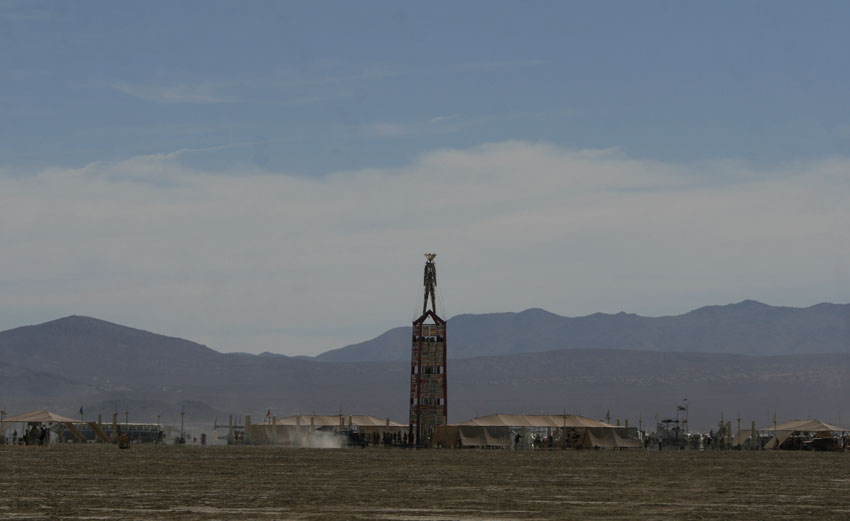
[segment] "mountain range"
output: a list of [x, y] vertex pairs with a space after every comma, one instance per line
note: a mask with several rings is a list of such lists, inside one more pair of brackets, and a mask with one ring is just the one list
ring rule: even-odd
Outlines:
[[[535, 307], [518, 313], [468, 314], [458, 315], [448, 320], [449, 341], [448, 358], [464, 358], [537, 352], [566, 349], [616, 349], [768, 355], [850, 352], [850, 305], [824, 303], [805, 308], [776, 307], [750, 300], [735, 304], [703, 307], [682, 315], [659, 317], [645, 317], [627, 313], [609, 314], [599, 313], [575, 318], [560, 316]], [[398, 327], [368, 341], [328, 351], [317, 356], [317, 360], [338, 362], [408, 360], [411, 327]]]
[[[848, 372], [850, 365], [850, 305], [821, 304], [807, 308], [779, 308], [747, 300], [737, 304], [702, 308], [676, 317], [650, 318], [624, 314], [566, 318], [536, 308], [519, 313], [456, 316], [448, 322], [449, 421], [462, 421], [473, 416], [499, 412], [556, 413], [564, 410], [600, 419], [606, 415], [647, 424], [672, 413], [686, 396], [690, 404], [692, 426], [712, 426], [723, 414], [766, 422], [774, 411], [780, 417], [815, 416], [840, 424], [841, 417], [850, 419]], [[180, 408], [186, 409], [186, 420], [207, 426], [229, 414], [284, 415], [299, 413], [365, 413], [406, 422], [409, 375], [410, 328], [394, 328], [372, 340], [310, 357], [269, 356], [223, 353], [187, 340], [168, 337], [87, 317], [73, 316], [41, 324], [0, 332], [0, 403], [11, 413], [43, 407], [71, 416], [83, 405], [87, 416], [129, 410], [131, 420], [150, 421], [161, 414], [163, 421], [177, 421]]]

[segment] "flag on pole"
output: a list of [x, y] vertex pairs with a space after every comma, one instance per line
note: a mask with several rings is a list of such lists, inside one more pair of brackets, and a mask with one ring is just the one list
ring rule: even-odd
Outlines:
[[84, 411], [82, 404], [79, 410], [80, 415], [83, 416], [84, 412]]

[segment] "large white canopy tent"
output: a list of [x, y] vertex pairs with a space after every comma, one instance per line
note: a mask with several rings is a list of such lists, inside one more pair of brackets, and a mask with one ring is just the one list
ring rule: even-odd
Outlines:
[[759, 431], [774, 434], [765, 444], [763, 448], [767, 450], [777, 449], [796, 432], [799, 433], [815, 433], [822, 437], [830, 437], [835, 433], [839, 433], [850, 432], [848, 429], [814, 419], [795, 419], [783, 423], [758, 429]]
[[0, 434], [5, 438], [5, 431], [11, 426], [16, 423], [20, 423], [31, 424], [35, 423], [40, 424], [50, 423], [55, 424], [63, 424], [81, 441], [85, 441], [74, 426], [74, 423], [81, 423], [81, 421], [52, 412], [45, 410], [35, 410], [14, 416], [3, 418], [0, 424]]
[[284, 444], [297, 446], [305, 443], [309, 436], [317, 430], [331, 431], [356, 430], [361, 433], [368, 434], [401, 433], [407, 429], [406, 425], [392, 421], [388, 418], [381, 418], [365, 415], [308, 415], [300, 414], [274, 420], [274, 422], [246, 424], [246, 429], [249, 443], [256, 444]]
[[438, 426], [435, 434], [434, 445], [446, 447], [473, 447], [506, 448], [514, 446], [517, 434], [522, 437], [535, 433], [548, 436], [554, 435], [565, 440], [565, 435], [578, 436], [570, 445], [579, 448], [638, 448], [642, 446], [633, 429], [611, 425], [603, 422], [576, 415], [534, 415], [512, 414], [493, 414], [450, 425]]
[[8, 417], [3, 420], [4, 424], [9, 423], [22, 422], [31, 423], [35, 422], [40, 423], [80, 423], [81, 420], [79, 420], [63, 416], [56, 413], [45, 410], [36, 410], [17, 415], [17, 416]]

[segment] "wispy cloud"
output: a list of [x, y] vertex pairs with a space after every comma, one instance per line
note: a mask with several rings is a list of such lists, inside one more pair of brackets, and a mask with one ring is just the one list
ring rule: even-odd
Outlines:
[[446, 134], [454, 133], [496, 121], [507, 121], [525, 119], [536, 119], [561, 115], [561, 113], [553, 112], [515, 112], [508, 113], [469, 117], [462, 117], [458, 114], [439, 115], [427, 120], [420, 120], [397, 122], [375, 122], [354, 127], [349, 129], [350, 133], [367, 138], [386, 138], [425, 135]]
[[441, 134], [455, 132], [457, 128], [443, 124], [457, 119], [459, 115], [440, 115], [427, 120], [403, 122], [376, 122], [358, 127], [356, 134], [364, 137], [385, 138], [409, 136], [433, 134]]
[[[370, 324], [375, 333], [410, 320], [406, 303], [414, 310], [423, 250], [440, 253], [441, 290], [451, 313], [520, 310], [534, 305], [570, 315], [596, 311], [681, 312], [706, 303], [723, 303], [751, 298], [798, 305], [827, 300], [848, 301], [847, 287], [836, 287], [834, 272], [850, 260], [849, 158], [779, 165], [768, 173], [740, 164], [687, 165], [635, 159], [611, 150], [576, 150], [545, 144], [502, 142], [465, 149], [435, 150], [402, 167], [338, 172], [317, 179], [266, 171], [201, 171], [180, 161], [182, 155], [218, 149], [188, 149], [71, 169], [53, 168], [29, 177], [0, 172], [0, 223], [0, 243], [15, 245], [1, 252], [6, 277], [0, 317], [22, 309], [45, 320], [62, 314], [83, 313], [195, 339], [225, 350], [306, 353], [357, 341]], [[336, 330], [322, 336], [293, 333], [250, 335], [282, 326], [322, 330], [327, 316], [337, 316], [337, 326], [356, 328], [358, 338], [343, 338]], [[369, 294], [369, 306], [362, 306], [363, 294]], [[730, 182], [713, 182], [719, 174]]]
[[428, 120], [420, 121], [398, 122], [377, 122], [355, 127], [349, 132], [359, 137], [370, 138], [393, 138], [453, 133], [459, 131], [460, 127], [456, 125], [441, 124], [441, 122], [454, 119], [454, 117], [439, 117]]
[[255, 82], [254, 86], [275, 87], [284, 89], [323, 86], [336, 86], [346, 84], [381, 80], [407, 74], [407, 72], [378, 65], [368, 65], [352, 70], [348, 64], [318, 61], [311, 70], [305, 70], [290, 68], [282, 69], [271, 72], [269, 76]]
[[[492, 61], [470, 62], [448, 67], [395, 69], [375, 65], [365, 67], [358, 71], [343, 70], [334, 64], [327, 64], [318, 70], [305, 72], [292, 70], [280, 71], [273, 76], [249, 82], [227, 81], [231, 91], [254, 93], [258, 95], [256, 102], [283, 105], [304, 105], [353, 97], [353, 91], [343, 89], [342, 85], [366, 82], [406, 76], [426, 76], [460, 72], [489, 72], [512, 68], [535, 66], [546, 62], [532, 59], [516, 61]], [[149, 102], [166, 104], [187, 103], [203, 104], [236, 103], [253, 101], [245, 95], [237, 97], [220, 94], [222, 83], [170, 84], [141, 84], [125, 82], [114, 82], [109, 87], [126, 95]], [[431, 122], [437, 122], [457, 116], [436, 116]], [[328, 93], [329, 87], [340, 86], [334, 91]], [[310, 88], [325, 92], [313, 93]], [[274, 89], [274, 96], [269, 95]], [[391, 135], [395, 133], [388, 129]]]
[[300, 83], [317, 85], [326, 84], [337, 84], [357, 82], [377, 80], [382, 80], [404, 74], [402, 72], [383, 68], [367, 68], [360, 72], [347, 74], [317, 76], [311, 79], [304, 78]]
[[46, 69], [24, 68], [17, 69], [9, 69], [0, 71], [0, 76], [5, 76], [9, 78], [17, 80], [20, 79], [25, 79], [43, 77], [48, 75], [49, 73]]
[[379, 122], [366, 125], [360, 127], [358, 133], [367, 137], [397, 137], [409, 135], [415, 133], [419, 124], [390, 123], [386, 122]]
[[455, 119], [459, 116], [457, 115], [442, 115], [434, 117], [429, 121], [432, 123], [436, 123], [449, 120]]
[[490, 72], [509, 69], [525, 67], [531, 67], [543, 65], [547, 63], [545, 60], [537, 59], [529, 59], [527, 60], [499, 61], [476, 61], [459, 64], [450, 68], [451, 71], [458, 72]]
[[350, 91], [340, 91], [322, 95], [318, 95], [286, 98], [279, 101], [271, 102], [273, 104], [285, 106], [300, 106], [321, 103], [331, 101], [336, 101], [351, 98], [354, 94]]
[[117, 82], [110, 85], [113, 89], [126, 95], [150, 102], [167, 104], [180, 103], [209, 104], [241, 102], [241, 100], [222, 96], [216, 93], [212, 85], [204, 84], [188, 85], [184, 84], [167, 86], [163, 85], [145, 85]]
[[29, 2], [7, 2], [0, 5], [0, 21], [15, 22], [34, 22], [51, 21], [60, 19], [58, 13], [50, 9], [44, 8], [37, 4]]
[[428, 76], [462, 72], [479, 72], [486, 73], [515, 68], [532, 67], [546, 64], [546, 60], [536, 59], [508, 61], [471, 61], [455, 65], [419, 68], [403, 67], [391, 67], [380, 65], [366, 66], [359, 70], [345, 70], [345, 66], [340, 64], [325, 64], [317, 70], [307, 72], [290, 70], [278, 71], [276, 79], [270, 82], [283, 86], [307, 86], [357, 83], [401, 77], [412, 76]]

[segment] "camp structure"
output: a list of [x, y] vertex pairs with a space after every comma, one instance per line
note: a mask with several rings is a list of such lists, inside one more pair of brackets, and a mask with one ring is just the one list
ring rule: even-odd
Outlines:
[[[738, 433], [732, 439], [731, 444], [731, 448], [742, 450], [760, 450], [763, 440], [758, 429], [756, 429], [755, 421], [753, 421], [749, 429], [741, 429], [739, 424]], [[704, 443], [705, 440], [702, 434], [699, 439], [700, 443]]]
[[841, 450], [844, 446], [844, 434], [850, 432], [850, 430], [814, 419], [804, 419], [800, 420], [792, 420], [780, 424], [759, 429], [760, 432], [770, 436], [762, 448], [766, 450]]
[[250, 423], [250, 416], [246, 416], [245, 427], [246, 443], [255, 445], [276, 444], [297, 447], [313, 447], [320, 448], [353, 445], [401, 444], [402, 436], [408, 426], [388, 419], [365, 415], [304, 415], [300, 414], [279, 419], [271, 418], [267, 422], [254, 424]]
[[[75, 426], [80, 434], [85, 438], [85, 442], [110, 443], [115, 442], [122, 433], [127, 435], [130, 443], [163, 443], [177, 429], [156, 423], [124, 422], [114, 424], [95, 422], [87, 422], [84, 424], [76, 423]], [[60, 441], [66, 442], [81, 441], [74, 432], [67, 428], [60, 431]]]
[[[36, 410], [3, 419], [0, 428], [0, 435], [14, 443], [21, 441], [26, 444], [42, 444], [51, 442], [50, 431], [57, 432], [62, 425], [82, 441], [85, 440], [74, 425], [80, 421], [63, 416], [56, 413], [44, 410]], [[11, 438], [4, 432], [17, 423], [24, 424], [19, 432], [15, 427]]]
[[[102, 423], [99, 414], [97, 422], [70, 418], [45, 410], [37, 410], [3, 419], [0, 428], [0, 439], [4, 439], [8, 443], [39, 444], [50, 443], [89, 443], [93, 442], [106, 443], [116, 443], [120, 434], [127, 434], [131, 443], [152, 443], [163, 442], [165, 434], [173, 430], [158, 423], [130, 423], [117, 421], [117, 413], [113, 414], [112, 423]], [[16, 424], [25, 424], [19, 427], [11, 428]], [[13, 435], [8, 434], [11, 429]]]
[[79, 420], [73, 419], [45, 410], [39, 410], [35, 411], [32, 411], [15, 416], [5, 418], [3, 423], [13, 423], [17, 422], [26, 423], [79, 423]]
[[570, 448], [579, 449], [610, 448], [641, 448], [642, 444], [635, 428], [616, 426], [577, 415], [531, 415], [495, 414], [469, 420], [461, 423], [439, 426], [435, 432], [434, 446], [448, 448], [488, 448], [509, 449]]

